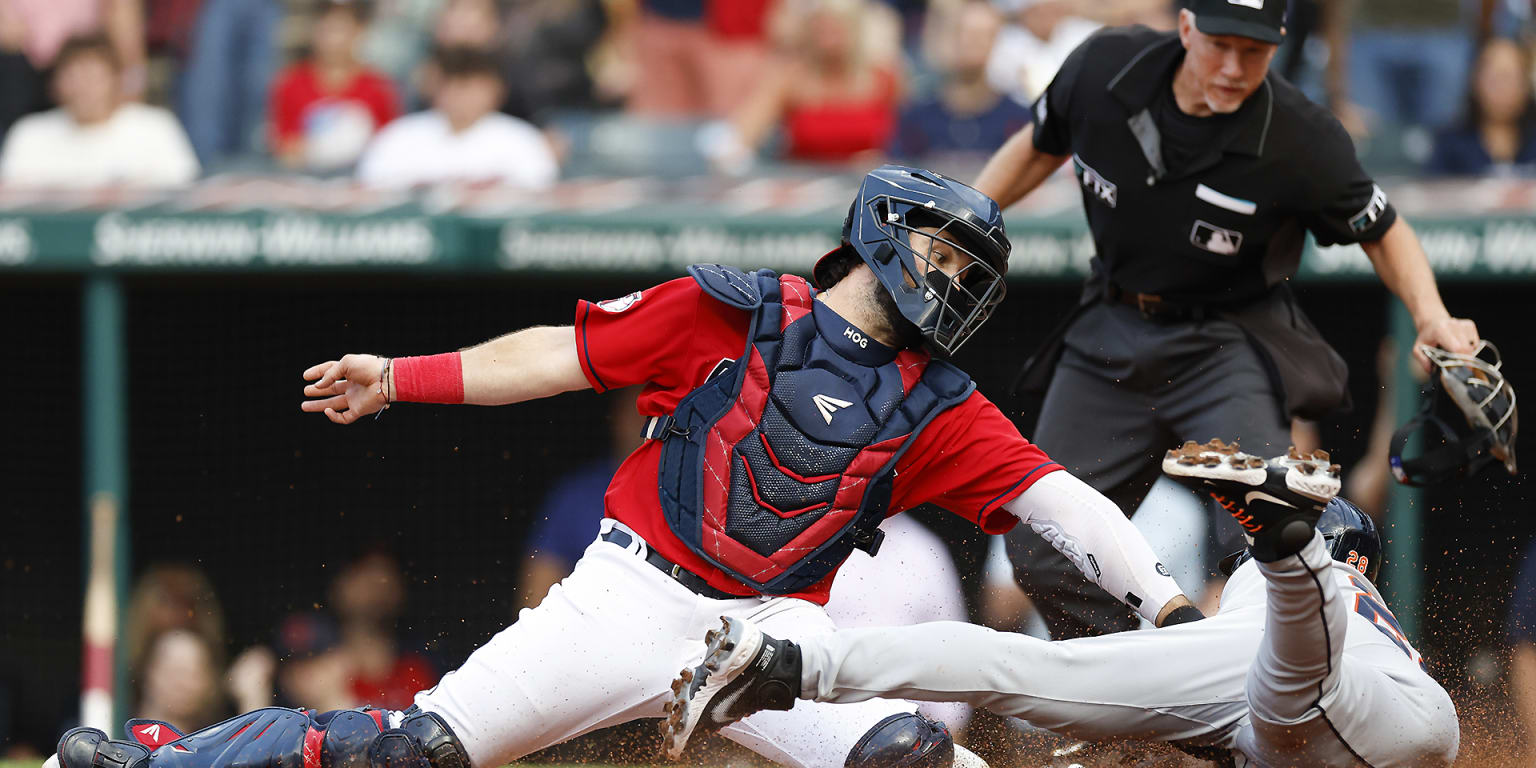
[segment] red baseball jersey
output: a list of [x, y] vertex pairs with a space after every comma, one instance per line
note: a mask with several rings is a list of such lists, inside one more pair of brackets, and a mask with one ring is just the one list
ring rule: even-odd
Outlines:
[[[681, 278], [621, 298], [595, 303], [578, 301], [575, 329], [581, 368], [597, 392], [643, 384], [636, 408], [646, 417], [670, 414], [682, 398], [705, 382], [722, 361], [733, 360], [744, 352], [750, 314], [706, 295], [692, 278]], [[979, 392], [936, 416], [897, 462], [888, 516], [929, 502], [962, 516], [993, 535], [1009, 531], [1018, 519], [1002, 507], [1047, 473], [1061, 469], [1043, 451], [1023, 438], [1012, 423]], [[751, 590], [700, 558], [674, 535], [663, 518], [658, 492], [659, 441], [647, 441], [620, 465], [605, 495], [605, 514], [634, 530], [659, 554], [704, 578], [712, 587], [735, 594], [753, 594]], [[825, 605], [835, 571], [806, 591], [791, 596]]]

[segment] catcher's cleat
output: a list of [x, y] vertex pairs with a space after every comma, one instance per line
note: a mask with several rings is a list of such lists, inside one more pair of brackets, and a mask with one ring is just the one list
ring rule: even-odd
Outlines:
[[1162, 466], [1164, 473], [1199, 492], [1208, 493], [1243, 527], [1249, 548], [1257, 560], [1271, 562], [1300, 551], [1312, 537], [1313, 530], [1326, 504], [1340, 491], [1340, 466], [1330, 463], [1328, 453], [1319, 450], [1304, 456], [1291, 447], [1285, 456], [1263, 459], [1240, 451], [1237, 443], [1225, 444], [1219, 438], [1204, 444], [1186, 442], [1181, 448], [1168, 451]]
[[672, 698], [663, 706], [666, 716], [662, 724], [664, 753], [668, 759], [678, 759], [695, 730], [714, 731], [762, 710], [790, 710], [801, 690], [801, 662], [799, 647], [791, 642], [772, 638], [746, 620], [722, 616], [722, 627], [706, 634], [706, 653], [699, 667], [682, 670], [671, 686]]

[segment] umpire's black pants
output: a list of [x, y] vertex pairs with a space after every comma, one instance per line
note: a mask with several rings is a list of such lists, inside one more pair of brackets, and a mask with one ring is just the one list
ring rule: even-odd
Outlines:
[[[1238, 325], [1222, 319], [1170, 322], [1146, 319], [1132, 307], [1106, 303], [1089, 308], [1066, 333], [1064, 354], [1052, 378], [1033, 438], [1052, 458], [1115, 502], [1129, 517], [1158, 476], [1164, 452], [1188, 440], [1240, 440], [1244, 451], [1271, 457], [1290, 445], [1290, 431], [1263, 363]], [[1133, 629], [1137, 621], [1128, 609], [1086, 579], [1074, 566], [1025, 525], [1008, 534], [1007, 547], [1020, 583], [1040, 611], [1054, 640]], [[1240, 533], [1229, 517], [1214, 517], [1223, 542], [1239, 549]]]

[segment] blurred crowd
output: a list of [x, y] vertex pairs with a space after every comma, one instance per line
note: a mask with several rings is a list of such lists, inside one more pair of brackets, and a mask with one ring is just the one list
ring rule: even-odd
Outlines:
[[403, 708], [409, 706], [415, 693], [436, 683], [440, 666], [398, 631], [397, 621], [404, 606], [405, 582], [399, 564], [389, 551], [375, 548], [345, 565], [331, 584], [327, 602], [312, 611], [291, 614], [279, 622], [270, 642], [247, 647], [231, 660], [220, 599], [203, 570], [187, 563], [163, 562], [148, 566], [134, 586], [122, 636], [129, 667], [133, 716], [162, 720], [187, 733], [244, 711], [266, 706], [301, 706], [323, 710], [364, 706]]
[[[1176, 0], [3, 0], [0, 5], [0, 182], [16, 186], [180, 185], [218, 172], [354, 175], [363, 185], [401, 188], [449, 181], [540, 188], [572, 174], [747, 174], [800, 163], [863, 167], [890, 158], [947, 167], [972, 167], [1032, 117], [1028, 108], [1072, 49], [1103, 24], [1172, 28]], [[1536, 169], [1536, 113], [1532, 113], [1531, 2], [1518, 0], [1290, 0], [1287, 38], [1274, 68], [1332, 109], [1360, 143], [1374, 172], [1440, 175], [1527, 174]]]
[[[642, 173], [769, 173], [796, 165], [864, 169], [889, 158], [944, 168], [974, 168], [1032, 117], [1031, 105], [1072, 49], [1103, 25], [1137, 24], [1172, 30], [1176, 0], [0, 0], [0, 184], [17, 187], [179, 186], [218, 172], [353, 177], [368, 187], [407, 188], [446, 182], [544, 188], [573, 175]], [[1287, 36], [1273, 69], [1334, 111], [1366, 155], [1368, 170], [1437, 176], [1536, 175], [1536, 109], [1532, 49], [1536, 28], [1531, 0], [1291, 0]], [[281, 619], [268, 643], [233, 649], [216, 592], [201, 570], [181, 563], [151, 564], [138, 578], [124, 629], [135, 716], [165, 720], [188, 732], [241, 711], [274, 704], [329, 709], [368, 705], [403, 709], [449, 665], [399, 629], [406, 591], [400, 563], [383, 549], [368, 551], [340, 570], [323, 605]], [[522, 567], [520, 598], [535, 605], [590, 543], [597, 519], [570, 522], [558, 509], [600, 510], [602, 489], [635, 434], [632, 407], [615, 410], [614, 453], [563, 478], [534, 525]], [[1536, 732], [1536, 552], [1533, 546], [1517, 584], [1509, 623], [1514, 701], [1529, 730]], [[1384, 506], [1390, 415], [1384, 410], [1370, 435], [1372, 472], [1350, 478], [1349, 495], [1375, 514]], [[996, 557], [982, 618], [1007, 629], [1027, 622], [1028, 610]], [[0, 690], [0, 726], [13, 702]]]

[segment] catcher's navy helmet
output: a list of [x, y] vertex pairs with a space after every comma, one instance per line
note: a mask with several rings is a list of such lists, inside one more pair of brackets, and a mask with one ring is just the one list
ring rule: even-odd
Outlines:
[[[997, 202], [966, 184], [927, 170], [887, 164], [867, 174], [844, 222], [841, 248], [820, 259], [812, 273], [817, 287], [826, 288], [840, 277], [833, 268], [836, 256], [850, 249], [873, 271], [901, 314], [937, 352], [952, 354], [984, 323], [1005, 294], [1004, 278], [1011, 248]], [[933, 245], [940, 240], [973, 258], [951, 277], [937, 268]]]
[[[1335, 497], [1327, 503], [1315, 527], [1322, 535], [1332, 558], [1354, 568], [1374, 583], [1379, 572], [1382, 548], [1377, 528], [1372, 518], [1356, 505], [1341, 497]], [[1220, 564], [1220, 570], [1229, 576], [1252, 555], [1245, 549], [1227, 556]]]
[[[1400, 483], [1417, 486], [1431, 485], [1474, 476], [1498, 462], [1513, 476], [1517, 471], [1515, 444], [1518, 429], [1517, 400], [1512, 386], [1504, 377], [1498, 348], [1482, 339], [1470, 355], [1454, 354], [1427, 345], [1419, 348], [1434, 367], [1418, 413], [1393, 434], [1389, 461], [1394, 475]], [[1410, 459], [1403, 455], [1411, 435], [1422, 430], [1425, 439], [1421, 454]]]

